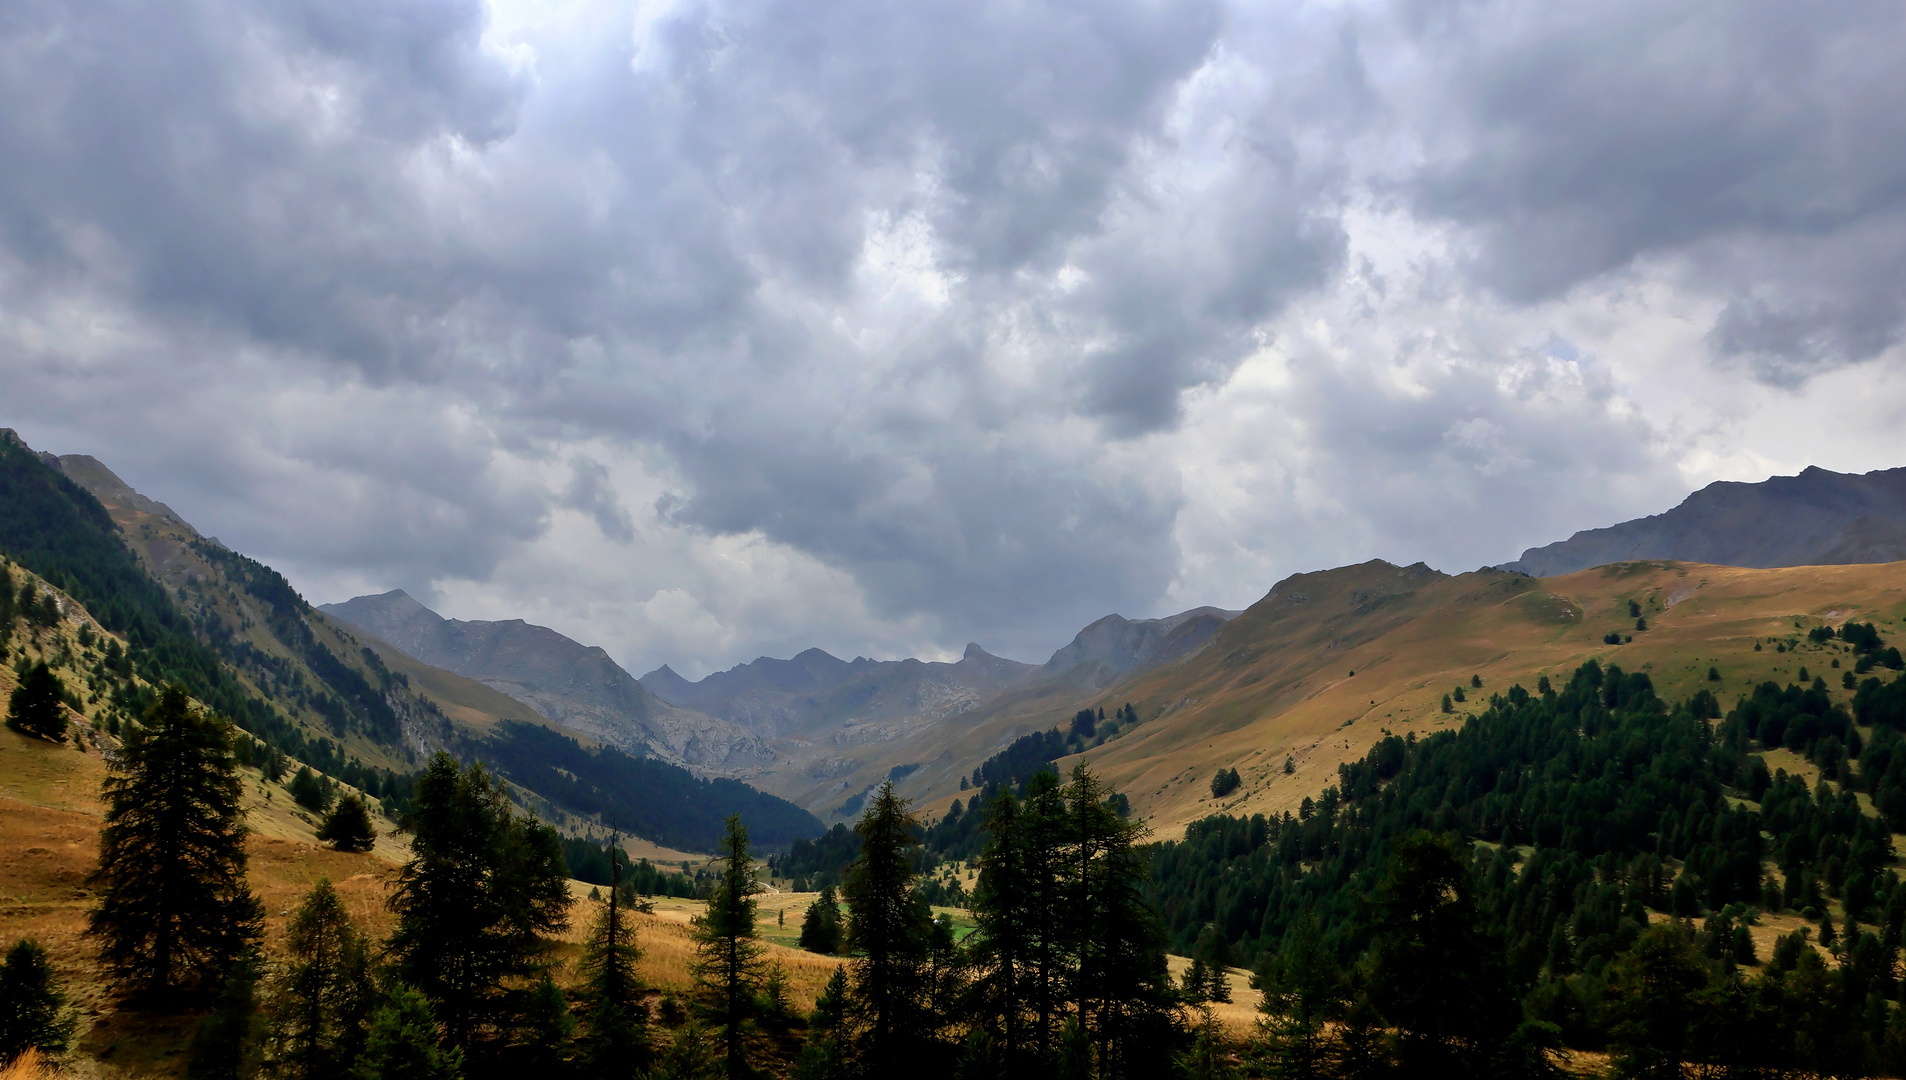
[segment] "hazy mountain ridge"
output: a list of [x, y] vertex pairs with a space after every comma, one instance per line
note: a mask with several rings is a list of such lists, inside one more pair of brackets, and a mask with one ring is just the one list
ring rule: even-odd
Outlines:
[[1696, 492], [1665, 513], [1577, 533], [1568, 540], [1526, 550], [1518, 560], [1499, 567], [1544, 578], [1622, 561], [1660, 559], [1758, 568], [1891, 562], [1906, 559], [1906, 467], [1848, 475], [1810, 466], [1794, 477], [1776, 476], [1760, 483], [1716, 482]]
[[[810, 649], [786, 661], [764, 657], [690, 683], [665, 666], [644, 676], [642, 682], [663, 699], [738, 723], [767, 738], [819, 738], [849, 744], [875, 737], [874, 731], [964, 712], [997, 691], [1039, 669], [1032, 665], [993, 656], [976, 644], [969, 644], [961, 661], [950, 663], [917, 660], [877, 661], [862, 657], [845, 662], [819, 649]], [[875, 724], [875, 729], [854, 733], [851, 729]]]
[[775, 760], [765, 741], [743, 727], [661, 701], [612, 660], [602, 648], [583, 645], [551, 629], [521, 621], [469, 621], [445, 619], [399, 589], [382, 595], [360, 597], [319, 608], [425, 663], [474, 679], [528, 706], [552, 722], [599, 739], [628, 753], [649, 754], [674, 763], [726, 772], [757, 768]]

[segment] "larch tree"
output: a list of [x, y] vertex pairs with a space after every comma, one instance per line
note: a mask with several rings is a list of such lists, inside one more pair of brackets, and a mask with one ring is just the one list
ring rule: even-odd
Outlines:
[[194, 706], [181, 686], [165, 686], [140, 727], [126, 741], [123, 768], [110, 775], [102, 788], [108, 807], [101, 833], [99, 866], [92, 879], [100, 899], [90, 918], [90, 932], [100, 940], [102, 960], [123, 981], [149, 1002], [205, 993], [219, 988], [241, 955], [261, 936], [262, 908], [246, 884], [245, 826], [241, 787], [228, 723]]
[[405, 819], [412, 835], [411, 858], [400, 871], [389, 905], [398, 918], [387, 948], [401, 979], [428, 998], [452, 1045], [470, 1049], [481, 1039], [501, 1039], [511, 1022], [508, 983], [537, 974], [551, 936], [566, 928], [570, 898], [559, 839], [551, 827], [515, 814], [503, 786], [478, 763], [465, 768], [447, 754], [439, 753], [419, 778]]
[[860, 841], [860, 857], [846, 869], [843, 891], [849, 910], [847, 945], [853, 955], [853, 999], [860, 1021], [858, 1059], [873, 1076], [899, 1075], [906, 1062], [923, 1048], [932, 1020], [924, 1012], [931, 912], [914, 887], [918, 822], [888, 780], [882, 785], [854, 830]]
[[584, 1012], [579, 1061], [584, 1076], [592, 1080], [627, 1080], [638, 1075], [648, 1065], [651, 1056], [646, 1010], [640, 999], [641, 987], [635, 971], [640, 957], [635, 926], [622, 906], [622, 851], [618, 834], [610, 842], [611, 881], [606, 903], [585, 944], [580, 966]]
[[737, 815], [727, 818], [727, 831], [722, 842], [722, 873], [703, 915], [695, 921], [693, 937], [697, 956], [692, 966], [698, 1015], [720, 1031], [725, 1073], [732, 1080], [749, 1075], [747, 1057], [754, 1030], [755, 999], [763, 977], [762, 946], [755, 936], [756, 902], [753, 897], [761, 888], [754, 878], [754, 862], [749, 853], [748, 832]]
[[368, 945], [352, 921], [331, 881], [322, 878], [294, 913], [287, 938], [288, 962], [272, 987], [267, 1009], [271, 1021], [267, 1063], [271, 1075], [289, 1080], [320, 1080], [348, 1072], [362, 1051], [376, 994]]

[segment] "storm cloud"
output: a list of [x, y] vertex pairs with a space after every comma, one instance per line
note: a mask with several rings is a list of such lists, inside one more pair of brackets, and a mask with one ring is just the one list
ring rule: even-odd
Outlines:
[[1895, 4], [1399, 3], [1247, 5], [1205, 0], [1124, 3], [616, 2], [185, 0], [165, 6], [20, 0], [0, 15], [0, 420], [47, 450], [92, 453], [226, 542], [278, 566], [315, 600], [402, 586], [461, 617], [528, 617], [605, 647], [637, 671], [664, 660], [689, 673], [816, 644], [846, 655], [948, 655], [968, 640], [1037, 660], [1097, 615], [1249, 603], [1283, 574], [1377, 556], [1465, 570], [1584, 528], [1666, 508], [1694, 485], [1819, 465], [1860, 470], [1898, 465], [1906, 252], [1906, 17]]

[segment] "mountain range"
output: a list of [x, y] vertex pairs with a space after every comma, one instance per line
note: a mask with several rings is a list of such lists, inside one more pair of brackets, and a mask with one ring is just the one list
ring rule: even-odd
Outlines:
[[[1906, 558], [1906, 468], [1853, 476], [1816, 469], [1758, 484], [1714, 483], [1671, 510], [1531, 550], [1504, 567], [1451, 577], [1425, 566], [1374, 562], [1286, 578], [1243, 613], [1204, 606], [1160, 619], [1100, 618], [1038, 665], [999, 657], [971, 643], [958, 661], [841, 659], [815, 648], [786, 659], [763, 657], [691, 682], [665, 664], [637, 679], [599, 648], [521, 620], [469, 621], [444, 618], [401, 590], [312, 608], [273, 570], [227, 549], [87, 456], [37, 455], [37, 463], [99, 507], [104, 525], [164, 589], [178, 621], [226, 673], [222, 700], [316, 757], [402, 773], [435, 747], [471, 755], [521, 720], [607, 753], [613, 751], [748, 784], [826, 819], [852, 816], [866, 792], [887, 779], [929, 812], [953, 800], [976, 767], [1023, 736], [1060, 726], [1082, 708], [1120, 717], [1059, 763], [1090, 759], [1157, 825], [1188, 820], [1213, 809], [1199, 777], [1237, 767], [1246, 781], [1225, 806], [1278, 809], [1293, 791], [1312, 790], [1369, 738], [1362, 727], [1431, 730], [1461, 718], [1438, 707], [1442, 694], [1479, 677], [1489, 687], [1598, 657], [1652, 667], [1657, 681], [1690, 681], [1711, 667], [1730, 681], [1751, 668], [1775, 668], [1777, 653], [1743, 655], [1748, 640], [1773, 640], [1807, 618], [1867, 617], [1888, 625], [1906, 616], [1906, 573], [1891, 561]], [[0, 484], [0, 549], [38, 536], [28, 498]], [[14, 455], [8, 468], [42, 487]], [[0, 447], [27, 448], [7, 432]], [[1637, 611], [1651, 627], [1634, 634]], [[60, 584], [56, 558], [45, 576]]]

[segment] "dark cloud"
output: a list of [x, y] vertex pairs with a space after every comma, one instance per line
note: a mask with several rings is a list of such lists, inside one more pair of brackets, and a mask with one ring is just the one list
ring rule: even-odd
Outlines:
[[[1895, 5], [1431, 4], [1263, 7], [1194, 0], [1131, 3], [611, 2], [554, 12], [461, 0], [186, 0], [170, 5], [20, 0], [0, 14], [0, 370], [28, 435], [99, 456], [231, 542], [336, 588], [510, 583], [605, 542], [637, 602], [673, 589], [669, 642], [714, 663], [802, 635], [852, 651], [889, 632], [954, 648], [972, 637], [1032, 656], [1105, 610], [1150, 614], [1227, 565], [1224, 603], [1251, 598], [1271, 575], [1372, 554], [1477, 563], [1666, 497], [1685, 437], [1623, 387], [1608, 334], [1583, 346], [1545, 322], [1644, 283], [1701, 326], [1675, 364], [1787, 386], [1897, 349], [1906, 322], [1902, 17]], [[601, 584], [549, 583], [550, 619], [600, 605]], [[839, 602], [812, 628], [790, 611], [831, 590]]]
[[[1906, 72], [1896, 60], [1906, 46], [1906, 11], [1894, 4], [1852, 0], [1800, 6], [1769, 1], [1723, 5], [1619, 1], [1586, 5], [1423, 4], [1412, 6], [1410, 53], [1423, 67], [1401, 81], [1400, 105], [1425, 162], [1396, 181], [1419, 211], [1473, 227], [1476, 277], [1513, 301], [1544, 299], [1641, 259], [1692, 256], [1702, 284], [1727, 305], [1712, 340], [1718, 354], [1750, 358], [1763, 374], [1869, 358], [1898, 341], [1904, 316], [1897, 244], [1861, 242], [1876, 230], [1895, 237], [1906, 202], [1906, 111]], [[1725, 258], [1702, 258], [1703, 249], [1725, 251]]]

